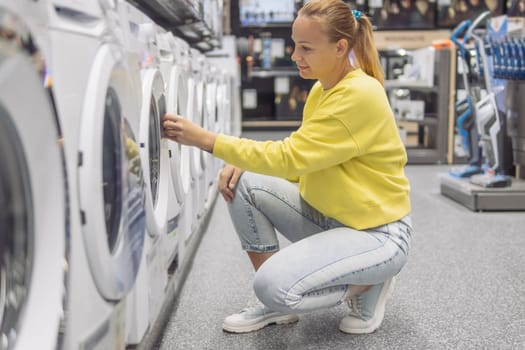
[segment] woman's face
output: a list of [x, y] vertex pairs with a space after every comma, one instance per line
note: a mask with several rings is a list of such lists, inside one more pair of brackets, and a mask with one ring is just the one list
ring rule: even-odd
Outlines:
[[317, 79], [322, 80], [330, 77], [336, 62], [336, 57], [337, 47], [336, 43], [331, 43], [325, 33], [322, 25], [318, 20], [303, 16], [300, 16], [296, 18], [292, 27], [292, 39], [295, 44], [294, 51], [291, 58], [297, 65], [301, 77], [307, 79]]

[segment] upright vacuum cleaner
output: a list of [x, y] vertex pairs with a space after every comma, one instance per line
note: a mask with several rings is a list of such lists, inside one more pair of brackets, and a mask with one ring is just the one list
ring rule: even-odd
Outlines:
[[487, 94], [477, 102], [475, 104], [475, 116], [477, 129], [479, 136], [479, 143], [486, 161], [486, 168], [483, 174], [477, 174], [470, 177], [470, 182], [483, 187], [506, 187], [511, 185], [512, 181], [509, 175], [508, 162], [504, 162], [506, 157], [512, 154], [512, 150], [509, 146], [505, 117], [503, 113], [499, 111], [496, 102], [496, 96], [504, 91], [503, 87], [498, 87], [492, 85], [490, 73], [494, 70], [490, 66], [492, 63], [486, 55], [492, 54], [487, 41], [474, 30], [489, 18], [491, 12], [487, 11], [478, 16], [466, 34], [474, 40], [478, 61], [478, 74], [484, 81]]
[[465, 98], [456, 102], [455, 107], [458, 114], [457, 123], [458, 132], [461, 138], [461, 144], [468, 158], [468, 163], [466, 166], [454, 167], [448, 172], [451, 176], [459, 178], [470, 178], [472, 175], [484, 173], [481, 166], [481, 149], [479, 146], [479, 137], [476, 125], [474, 103], [480, 99], [480, 90], [473, 73], [472, 61], [470, 51], [465, 47], [469, 40], [468, 34], [469, 30], [472, 26], [472, 20], [464, 20], [452, 32], [451, 39], [459, 49], [459, 58], [458, 62], [461, 67], [461, 71], [464, 87], [467, 93]]
[[[462, 138], [462, 144], [470, 158], [468, 166], [453, 168], [449, 173], [452, 177], [469, 178], [471, 183], [484, 187], [505, 187], [511, 185], [511, 178], [506, 174], [502, 165], [502, 159], [508, 150], [503, 145], [502, 141], [506, 136], [505, 120], [496, 106], [495, 96], [502, 91], [495, 91], [492, 87], [490, 77], [489, 61], [487, 57], [487, 49], [484, 38], [477, 33], [477, 28], [489, 18], [491, 12], [487, 11], [478, 16], [472, 23], [469, 19], [461, 23], [453, 32], [451, 36], [452, 41], [460, 48], [460, 62], [462, 69], [463, 80], [468, 97], [456, 104], [456, 110], [461, 113], [457, 121], [459, 132]], [[474, 63], [466, 46], [472, 39], [474, 43], [476, 59]], [[487, 93], [482, 97], [482, 89]], [[458, 39], [463, 35], [463, 40]]]

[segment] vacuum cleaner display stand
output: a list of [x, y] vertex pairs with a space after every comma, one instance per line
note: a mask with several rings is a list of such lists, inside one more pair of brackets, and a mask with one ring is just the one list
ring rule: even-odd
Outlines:
[[440, 176], [440, 188], [441, 194], [457, 202], [474, 211], [525, 211], [525, 181], [505, 176], [495, 175], [474, 175], [470, 179], [462, 178], [455, 178], [446, 173]]
[[[512, 178], [505, 172], [506, 168], [502, 160], [505, 154], [513, 149], [506, 149], [500, 141], [505, 136], [501, 133], [507, 130], [504, 121], [505, 115], [499, 113], [495, 98], [502, 91], [496, 86], [492, 86], [489, 71], [489, 61], [484, 37], [478, 27], [488, 19], [490, 13], [486, 12], [477, 17], [472, 23], [468, 20], [458, 26], [452, 33], [451, 39], [455, 42], [460, 50], [460, 59], [459, 64], [466, 66], [462, 71], [463, 79], [467, 94], [465, 101], [461, 101], [456, 104], [457, 112], [461, 115], [458, 119], [458, 127], [461, 135], [465, 138], [463, 144], [469, 155], [469, 164], [463, 167], [454, 167], [447, 174], [443, 174], [440, 179], [441, 194], [454, 200], [475, 211], [515, 210], [520, 211], [525, 210], [525, 181]], [[468, 63], [473, 61], [468, 60], [466, 45], [470, 41], [474, 41], [478, 64], [476, 73]], [[481, 157], [477, 157], [480, 148], [486, 164], [482, 165]], [[480, 89], [485, 90], [486, 94], [479, 93]], [[464, 142], [468, 140], [477, 142]]]

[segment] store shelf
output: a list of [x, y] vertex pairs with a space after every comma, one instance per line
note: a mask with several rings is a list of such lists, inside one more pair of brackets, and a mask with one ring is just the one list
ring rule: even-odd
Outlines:
[[251, 77], [263, 78], [282, 77], [290, 77], [299, 76], [299, 73], [297, 69], [287, 69], [269, 70], [255, 69], [250, 72], [248, 72], [248, 76]]
[[385, 82], [385, 88], [389, 89], [394, 88], [402, 88], [412, 90], [417, 90], [423, 92], [433, 92], [438, 93], [440, 89], [436, 86], [430, 86], [426, 85], [426, 82], [421, 82], [413, 81], [415, 82], [406, 81], [388, 80], [386, 81]]
[[[203, 52], [207, 52], [220, 47], [222, 36], [222, 28], [218, 28], [216, 24], [222, 16], [222, 3], [216, 2], [209, 2], [205, 5], [195, 1], [187, 0], [127, 0], [146, 14], [158, 25], [169, 31], [188, 42], [189, 45]], [[219, 17], [213, 20], [214, 15]]]
[[252, 121], [243, 121], [242, 126], [243, 130], [295, 130], [301, 125], [301, 121], [295, 120], [284, 121], [284, 120], [280, 121], [274, 120], [256, 120]]
[[435, 113], [433, 117], [431, 115], [427, 114], [424, 119], [419, 120], [409, 119], [398, 119], [395, 121], [406, 123], [406, 122], [411, 123], [416, 123], [420, 125], [437, 125], [439, 124], [439, 120], [435, 117]]
[[432, 46], [433, 42], [440, 40], [448, 40], [450, 37], [450, 30], [391, 30], [389, 31], [374, 31], [373, 34], [376, 47], [380, 50], [388, 50], [393, 48], [414, 49]]
[[451, 57], [450, 50], [435, 50], [435, 70], [434, 78], [435, 86], [430, 86], [425, 82], [395, 81], [391, 80], [385, 82], [385, 89], [388, 91], [395, 89], [405, 89], [425, 95], [425, 99], [433, 101], [431, 111], [425, 106], [424, 119], [397, 119], [398, 124], [405, 129], [407, 137], [406, 142], [406, 146], [409, 164], [447, 164], [447, 149], [449, 116], [450, 74]]

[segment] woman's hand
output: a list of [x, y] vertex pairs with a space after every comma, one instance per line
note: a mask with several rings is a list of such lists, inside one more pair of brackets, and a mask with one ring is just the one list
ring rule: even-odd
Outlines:
[[227, 164], [221, 171], [219, 175], [218, 190], [222, 195], [226, 202], [231, 202], [234, 197], [234, 191], [240, 177], [243, 171], [239, 168], [232, 165]]
[[177, 115], [165, 114], [162, 123], [165, 137], [181, 144], [191, 146], [195, 146], [211, 153], [214, 145], [217, 134], [206, 130], [183, 117]]

